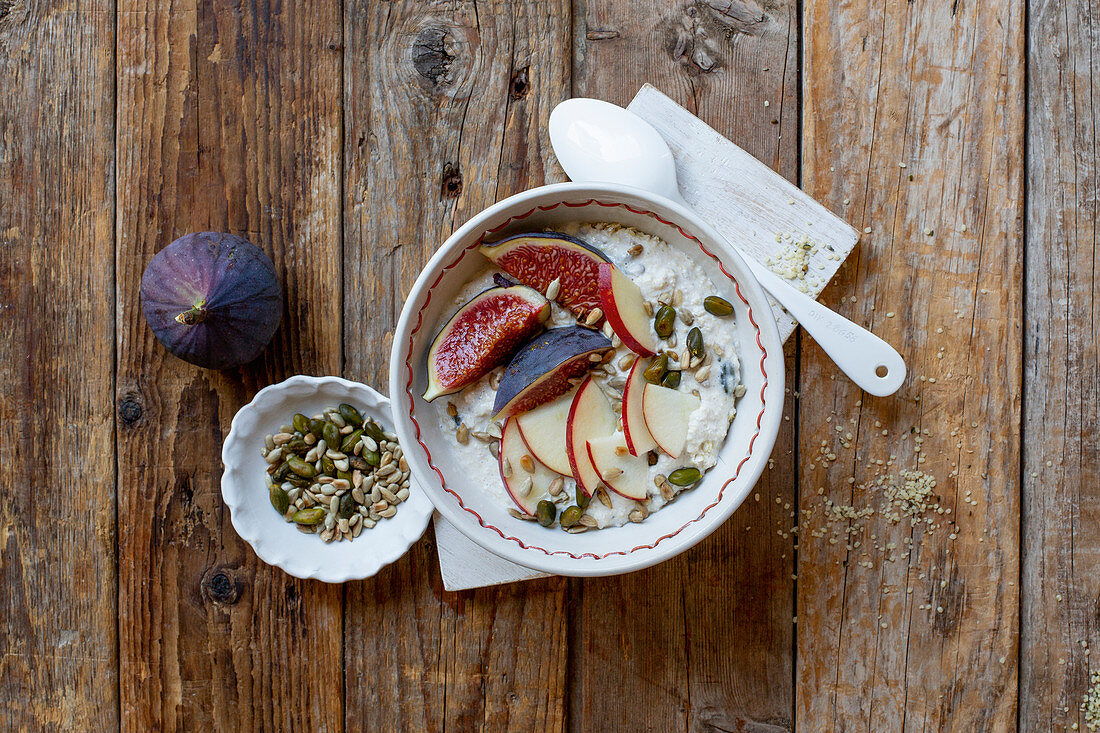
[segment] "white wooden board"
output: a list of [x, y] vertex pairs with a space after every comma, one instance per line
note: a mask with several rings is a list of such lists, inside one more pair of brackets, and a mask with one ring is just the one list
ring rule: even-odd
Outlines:
[[[638, 93], [627, 108], [653, 125], [669, 144], [675, 159], [681, 194], [722, 235], [764, 264], [779, 258], [794, 242], [807, 238], [817, 245], [810, 251], [807, 275], [797, 284], [816, 299], [860, 238], [856, 230], [757, 159], [722, 136], [648, 83]], [[452, 591], [542, 577], [546, 574], [525, 568], [486, 552], [436, 513], [435, 529], [444, 588]], [[785, 342], [797, 324], [773, 301], [781, 336]]]

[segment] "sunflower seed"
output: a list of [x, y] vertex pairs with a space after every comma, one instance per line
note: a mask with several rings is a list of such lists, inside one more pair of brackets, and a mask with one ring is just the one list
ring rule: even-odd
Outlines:
[[372, 504], [370, 508], [373, 512], [380, 513], [386, 510], [389, 506], [388, 502], [384, 501], [379, 501]]
[[509, 508], [508, 511], [511, 516], [518, 519], [526, 521], [534, 521], [537, 519], [535, 516], [526, 514], [512, 508]]
[[336, 411], [331, 411], [326, 414], [326, 418], [331, 422], [336, 425], [337, 428], [342, 428], [347, 424], [343, 417]]
[[387, 440], [395, 443], [398, 439], [398, 436], [394, 433], [390, 431], [383, 431], [383, 437]]
[[330, 448], [325, 452], [325, 456], [333, 460], [338, 460], [343, 459], [347, 457], [344, 453]]
[[339, 460], [334, 460], [334, 465], [338, 471], [347, 472], [350, 468], [350, 463], [348, 459], [344, 458]]
[[615, 335], [614, 331], [610, 323], [605, 321], [601, 329], [604, 336], [612, 340], [612, 345], [615, 346], [613, 338]]
[[404, 457], [400, 457], [398, 464], [402, 471], [408, 471], [409, 469], [408, 463]]
[[366, 498], [363, 492], [360, 488], [357, 487], [352, 489], [352, 496], [355, 501], [360, 504], [365, 504]]
[[609, 479], [613, 479], [618, 477], [623, 474], [623, 470], [617, 467], [613, 467], [608, 469], [605, 473], [605, 478]]
[[684, 324], [688, 326], [692, 326], [694, 321], [694, 317], [691, 312], [686, 309], [681, 309], [677, 311], [681, 320]]
[[330, 544], [333, 540], [335, 535], [333, 529], [329, 528], [321, 532], [320, 536], [323, 541]]
[[633, 523], [640, 523], [645, 519], [645, 515], [639, 509], [635, 509], [630, 512], [628, 516], [629, 521]]
[[389, 476], [398, 470], [396, 465], [390, 464], [379, 468], [376, 472], [376, 476], [379, 478], [385, 478]]
[[308, 534], [314, 534], [316, 527], [312, 525], [306, 526], [308, 525], [295, 524], [295, 527], [301, 532]]
[[370, 500], [375, 503], [381, 501], [381, 487], [377, 484], [372, 487], [370, 496]]
[[655, 486], [660, 487], [667, 479], [666, 475], [658, 473], [654, 478], [654, 482]]
[[376, 520], [372, 519], [368, 517], [365, 517], [362, 522], [361, 526], [366, 529], [373, 529], [376, 525]]
[[321, 485], [321, 493], [326, 496], [332, 496], [336, 494], [336, 490], [331, 483]]
[[374, 439], [367, 435], [363, 435], [361, 439], [361, 443], [363, 444], [363, 448], [369, 452], [376, 452], [378, 449], [378, 444]]
[[630, 257], [636, 257], [641, 254], [643, 250], [643, 246], [640, 244], [634, 244], [626, 251]]
[[588, 356], [590, 362], [594, 363], [598, 363], [603, 361], [603, 355], [598, 353], [593, 353]]
[[465, 423], [461, 423], [456, 432], [456, 440], [463, 445], [468, 444], [469, 440], [469, 430]]
[[590, 516], [586, 514], [581, 516], [578, 520], [578, 524], [586, 527], [593, 528], [599, 526], [595, 519]]
[[579, 534], [588, 531], [588, 527], [578, 523], [575, 525], [564, 530], [571, 534]]
[[500, 439], [502, 436], [502, 428], [500, 424], [494, 421], [489, 423], [487, 430], [489, 435], [496, 439]]
[[381, 494], [384, 499], [391, 504], [395, 504], [401, 502], [393, 492], [386, 488], [381, 488], [380, 491]]
[[446, 409], [448, 416], [452, 417], [456, 417], [458, 413], [457, 408], [453, 402], [448, 401]]
[[523, 454], [520, 459], [520, 464], [523, 469], [528, 473], [534, 473], [535, 469], [535, 466], [531, 457], [527, 454]]
[[710, 375], [711, 368], [708, 364], [708, 366], [703, 366], [695, 372], [695, 379], [700, 383], [705, 383]]
[[385, 518], [392, 518], [397, 512], [397, 506], [391, 506], [383, 512], [381, 512], [381, 516]]
[[564, 490], [564, 479], [560, 476], [559, 476], [552, 480], [548, 487], [548, 491], [551, 496], [558, 496], [562, 494]]
[[625, 387], [626, 381], [626, 377], [620, 376], [613, 376], [608, 382], [608, 386], [612, 388], [617, 390], [621, 390]]
[[364, 478], [363, 474], [360, 470], [356, 469], [353, 473], [352, 482], [353, 488], [359, 489], [362, 485]]
[[318, 450], [318, 446], [315, 446], [307, 452], [304, 458], [307, 463], [311, 463], [315, 462], [318, 458], [320, 454]]
[[520, 488], [520, 495], [524, 497], [528, 496], [531, 492], [533, 488], [533, 481], [531, 477], [527, 477], [523, 482]]
[[586, 317], [584, 322], [586, 326], [595, 326], [603, 317], [603, 312], [601, 308], [597, 307], [591, 310]]
[[364, 477], [361, 487], [364, 492], [370, 491], [375, 483], [375, 477], [372, 475], [368, 475]]
[[637, 358], [637, 355], [633, 353], [629, 353], [618, 360], [617, 365], [619, 369], [625, 371], [632, 367]]
[[494, 438], [486, 432], [474, 430], [470, 431], [470, 435], [479, 440], [483, 442], [488, 442], [494, 440]]
[[396, 494], [397, 498], [402, 502], [407, 500], [409, 495], [409, 488], [406, 486], [399, 490]]
[[[358, 537], [362, 532], [364, 528], [364, 523], [360, 523], [355, 525], [351, 529], [351, 536], [353, 539]], [[357, 518], [360, 515], [356, 515]]]
[[554, 301], [560, 293], [561, 284], [560, 277], [553, 280], [547, 287], [545, 294], [546, 300]]
[[513, 469], [510, 461], [507, 457], [502, 460], [501, 470], [502, 474], [505, 479], [513, 477]]
[[672, 500], [675, 496], [675, 488], [667, 481], [665, 481], [660, 484], [660, 491], [663, 499], [667, 502]]
[[393, 455], [391, 451], [387, 451], [382, 454], [379, 466], [381, 467], [385, 467], [390, 464], [393, 460]]
[[652, 303], [648, 301], [643, 301], [643, 308], [648, 316], [652, 317], [655, 311], [654, 307]]
[[610, 509], [612, 505], [611, 499], [605, 487], [601, 485], [597, 487], [596, 494], [597, 498], [605, 507]]
[[308, 445], [313, 445], [317, 442], [317, 438], [312, 432], [304, 434], [303, 441]]
[[274, 444], [277, 446], [283, 445], [293, 439], [293, 434], [284, 432], [280, 432], [271, 437]]
[[491, 389], [495, 391], [499, 388], [499, 385], [502, 378], [502, 372], [494, 370], [490, 375], [489, 380], [489, 384]]
[[330, 530], [335, 526], [336, 520], [335, 515], [330, 513], [325, 516], [324, 525], [326, 530]]

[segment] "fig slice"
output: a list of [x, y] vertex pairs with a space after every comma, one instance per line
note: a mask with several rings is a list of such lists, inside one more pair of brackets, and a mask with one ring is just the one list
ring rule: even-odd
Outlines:
[[599, 265], [610, 261], [602, 251], [575, 237], [557, 232], [541, 232], [515, 235], [494, 243], [480, 246], [479, 251], [508, 274], [544, 294], [552, 282], [558, 280], [561, 288], [554, 300], [578, 316], [601, 305], [599, 286]]
[[429, 402], [441, 396], [453, 393], [474, 382], [510, 358], [516, 349], [542, 328], [551, 311], [549, 302], [537, 291], [522, 285], [509, 287], [494, 287], [480, 293], [460, 308], [443, 327], [433, 342], [427, 356], [428, 386], [422, 397]]
[[494, 404], [494, 419], [515, 415], [531, 410], [564, 394], [572, 389], [571, 381], [583, 376], [601, 359], [604, 353], [612, 348], [611, 341], [600, 332], [577, 326], [550, 329], [532, 339], [518, 351], [506, 368], [499, 384]]

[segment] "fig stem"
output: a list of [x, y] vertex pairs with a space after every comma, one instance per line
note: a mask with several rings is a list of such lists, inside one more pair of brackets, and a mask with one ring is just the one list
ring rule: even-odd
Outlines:
[[179, 323], [185, 325], [195, 325], [203, 322], [207, 316], [207, 312], [202, 301], [191, 308], [177, 315], [174, 319]]

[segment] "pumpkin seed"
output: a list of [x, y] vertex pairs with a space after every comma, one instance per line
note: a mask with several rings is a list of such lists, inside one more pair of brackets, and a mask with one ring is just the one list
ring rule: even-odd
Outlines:
[[359, 443], [363, 432], [361, 428], [350, 433], [344, 438], [340, 444], [340, 450], [346, 454], [352, 453], [357, 443]]
[[557, 513], [557, 507], [553, 502], [546, 500], [541, 500], [537, 506], [537, 519], [539, 524], [544, 527], [549, 527], [554, 523]]
[[325, 423], [323, 419], [316, 417], [310, 419], [309, 426], [309, 432], [318, 437], [318, 438], [322, 437]]
[[643, 377], [648, 383], [659, 384], [668, 370], [668, 357], [667, 353], [663, 353], [654, 359], [650, 365], [643, 371]]
[[698, 468], [692, 467], [685, 467], [674, 470], [668, 477], [668, 481], [676, 486], [685, 487], [690, 486], [698, 482], [701, 478], [701, 473]]
[[316, 468], [312, 465], [295, 456], [290, 456], [286, 462], [289, 466], [291, 471], [300, 476], [306, 478], [312, 478], [316, 476], [317, 472]]
[[728, 316], [732, 314], [734, 309], [731, 303], [724, 299], [718, 296], [713, 295], [705, 298], [703, 302], [705, 311], [715, 316], [722, 317]]
[[310, 419], [301, 413], [295, 413], [292, 418], [292, 426], [294, 430], [304, 435], [305, 433], [310, 432]]
[[283, 448], [292, 452], [299, 453], [309, 450], [310, 443], [307, 442], [304, 438], [294, 437]]
[[693, 357], [702, 358], [706, 355], [703, 338], [701, 331], [698, 327], [693, 327], [688, 332], [686, 340], [686, 344]]
[[676, 389], [679, 387], [681, 380], [681, 371], [668, 371], [661, 381], [661, 385], [667, 388]]
[[282, 463], [274, 472], [272, 476], [273, 481], [280, 482], [289, 476], [291, 472], [291, 467], [288, 460]]
[[322, 507], [314, 507], [308, 509], [300, 510], [292, 515], [291, 520], [296, 524], [308, 526], [314, 526], [321, 522], [325, 517], [327, 513]]
[[329, 422], [324, 425], [322, 432], [322, 435], [327, 445], [340, 445], [340, 436], [338, 427]]
[[338, 508], [337, 515], [341, 520], [346, 520], [356, 513], [356, 501], [351, 493], [345, 493], [341, 498]]
[[290, 498], [287, 492], [279, 486], [271, 486], [269, 493], [269, 497], [272, 505], [281, 516], [287, 513], [290, 503]]
[[333, 475], [336, 471], [336, 462], [331, 458], [326, 455], [321, 458], [322, 472], [327, 475]]
[[661, 338], [666, 339], [673, 333], [676, 314], [676, 309], [669, 305], [662, 305], [657, 311], [654, 320], [654, 328], [656, 332]]
[[582, 515], [582, 511], [579, 507], [574, 505], [564, 509], [559, 520], [563, 529], [567, 529], [574, 526]]
[[347, 403], [341, 403], [338, 407], [338, 411], [347, 423], [355, 425], [361, 425], [363, 422], [363, 417], [355, 407]]
[[367, 420], [363, 425], [364, 433], [373, 439], [378, 443], [382, 442], [385, 439], [383, 430], [372, 420]]
[[578, 485], [576, 493], [576, 505], [583, 511], [590, 505], [591, 497], [585, 494]]

